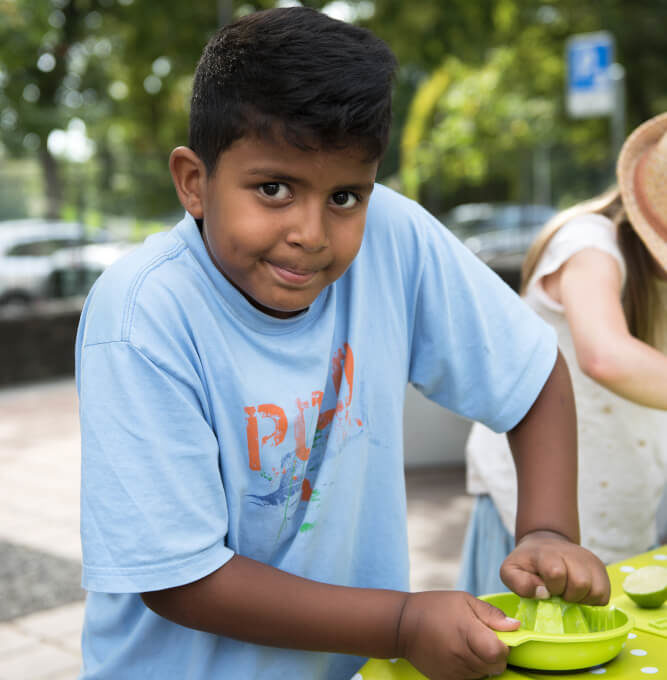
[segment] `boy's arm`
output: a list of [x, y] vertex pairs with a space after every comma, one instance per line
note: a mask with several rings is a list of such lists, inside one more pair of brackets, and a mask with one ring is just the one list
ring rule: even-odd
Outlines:
[[561, 534], [577, 544], [580, 540], [579, 533], [577, 491], [577, 445], [576, 412], [569, 372], [565, 361], [559, 350], [554, 368], [538, 397], [526, 415], [507, 435], [516, 465], [518, 492], [518, 502], [515, 534], [517, 542], [527, 533], [538, 530], [549, 530]]
[[185, 626], [258, 644], [299, 649], [356, 653], [381, 657], [395, 656], [399, 619], [408, 594], [396, 591], [348, 588], [308, 580], [240, 555], [236, 555], [216, 571], [202, 579], [184, 586], [141, 594], [145, 604], [163, 617]]
[[577, 436], [575, 403], [568, 369], [565, 361], [559, 352], [554, 368], [537, 399], [526, 415], [507, 435], [516, 465], [518, 488], [518, 503], [515, 535], [517, 548], [506, 560], [501, 570], [502, 579], [512, 590], [526, 597], [561, 595], [567, 600], [598, 604], [607, 603], [609, 596], [609, 581], [603, 564], [595, 555], [579, 546], [579, 535], [577, 493]]
[[465, 593], [450, 591], [416, 593], [335, 586], [305, 579], [242, 556], [236, 555], [218, 570], [198, 581], [179, 587], [141, 594], [145, 604], [158, 614], [181, 625], [253, 643], [286, 648], [343, 653], [380, 658], [405, 657], [432, 680], [454, 680], [500, 673], [504, 669], [508, 649], [491, 629], [510, 630], [517, 628], [519, 622], [505, 617], [500, 610]]

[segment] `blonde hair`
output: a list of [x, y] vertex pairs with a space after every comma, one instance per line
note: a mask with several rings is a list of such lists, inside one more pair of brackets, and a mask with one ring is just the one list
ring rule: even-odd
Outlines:
[[656, 264], [643, 243], [632, 227], [623, 204], [619, 189], [613, 187], [596, 197], [579, 203], [558, 213], [546, 223], [529, 248], [524, 259], [521, 272], [521, 294], [525, 294], [526, 288], [535, 271], [536, 266], [549, 242], [562, 226], [577, 216], [591, 213], [603, 215], [612, 221], [618, 229], [618, 243], [626, 264], [627, 275], [622, 297], [623, 308], [628, 327], [632, 335], [649, 344], [654, 344], [657, 309], [657, 292], [652, 274], [656, 271]]

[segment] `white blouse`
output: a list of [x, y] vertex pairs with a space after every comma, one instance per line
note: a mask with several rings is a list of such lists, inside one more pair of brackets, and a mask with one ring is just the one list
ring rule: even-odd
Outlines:
[[[578, 366], [574, 345], [563, 307], [548, 295], [542, 285], [543, 277], [556, 271], [579, 250], [592, 247], [605, 251], [617, 260], [625, 284], [626, 267], [617, 243], [615, 227], [611, 221], [599, 214], [577, 216], [564, 225], [549, 242], [526, 289], [525, 300], [536, 312], [556, 329], [560, 348], [570, 370], [577, 406], [579, 454], [579, 485], [578, 496], [582, 544], [608, 563], [621, 560], [648, 549], [656, 542], [655, 516], [664, 486], [667, 467], [667, 411], [652, 409], [627, 400], [606, 389], [585, 375]], [[514, 467], [506, 437], [475, 423], [466, 446], [468, 492], [474, 494], [490, 494], [508, 531], [514, 533], [517, 493]], [[663, 324], [658, 331], [658, 349], [667, 354], [667, 281], [658, 281]]]

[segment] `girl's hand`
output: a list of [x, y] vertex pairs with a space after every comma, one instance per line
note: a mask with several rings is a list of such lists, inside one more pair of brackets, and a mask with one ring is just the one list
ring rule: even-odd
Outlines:
[[492, 629], [505, 631], [518, 629], [520, 622], [506, 617], [501, 610], [466, 593], [454, 591], [432, 591], [409, 594], [403, 609], [398, 628], [398, 649], [401, 657], [406, 658], [419, 670], [431, 680], [468, 680], [499, 674], [504, 671], [509, 648], [501, 642]]
[[514, 550], [503, 563], [500, 573], [502, 581], [514, 592], [523, 597], [545, 599], [551, 596], [559, 596], [568, 601], [596, 605], [602, 605], [608, 602], [610, 594], [610, 583], [604, 564], [591, 552], [574, 543], [556, 532], [539, 530], [529, 533], [523, 536]]

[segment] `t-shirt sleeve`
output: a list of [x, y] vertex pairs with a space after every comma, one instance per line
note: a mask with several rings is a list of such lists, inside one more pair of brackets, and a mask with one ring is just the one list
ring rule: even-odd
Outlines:
[[230, 559], [234, 553], [225, 545], [228, 520], [224, 491], [219, 468], [219, 446], [214, 432], [207, 419], [201, 391], [165, 366], [160, 366], [129, 342], [117, 341], [89, 345], [82, 349], [80, 373], [80, 413], [82, 444], [81, 527], [83, 550], [83, 587], [89, 590], [113, 593], [157, 590], [185, 584], [206, 576]]
[[[616, 226], [607, 218], [598, 214], [588, 214], [575, 217], [564, 224], [549, 241], [543, 252], [527, 287], [527, 294], [537, 293], [537, 287], [541, 293], [540, 281], [546, 276], [555, 272], [576, 253], [589, 248], [594, 248], [610, 255], [617, 261], [621, 274], [623, 286], [626, 278], [626, 269], [625, 262], [616, 239]], [[549, 298], [551, 307], [562, 309], [562, 306]], [[544, 302], [545, 293], [541, 298]]]
[[538, 396], [554, 365], [557, 353], [556, 332], [523, 302], [516, 293], [434, 219], [424, 229], [423, 270], [420, 277], [411, 347], [410, 381], [429, 398], [464, 417], [481, 422], [497, 432], [509, 430], [520, 421]]

